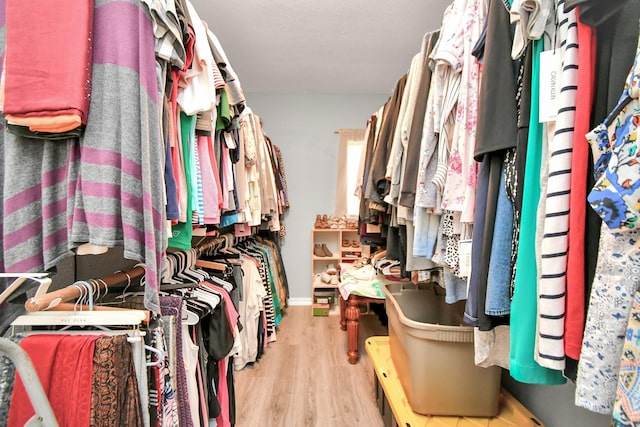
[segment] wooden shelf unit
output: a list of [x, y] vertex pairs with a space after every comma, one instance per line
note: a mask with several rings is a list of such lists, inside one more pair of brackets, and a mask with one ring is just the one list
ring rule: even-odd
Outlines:
[[[363, 254], [363, 247], [360, 243], [359, 235], [357, 229], [321, 229], [315, 228], [312, 230], [311, 257], [311, 289], [312, 303], [316, 302], [316, 289], [333, 290], [335, 295], [330, 314], [338, 314], [339, 310], [338, 297], [339, 299], [338, 285], [323, 282], [315, 279], [316, 275], [320, 274], [330, 265], [336, 268], [343, 263], [353, 262], [361, 258]], [[320, 245], [325, 244], [333, 256], [316, 256], [314, 253], [314, 248], [316, 244]]]

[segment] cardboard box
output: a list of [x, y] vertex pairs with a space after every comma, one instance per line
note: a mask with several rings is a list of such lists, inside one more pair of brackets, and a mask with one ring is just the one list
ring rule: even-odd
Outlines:
[[330, 305], [328, 304], [322, 304], [314, 303], [313, 306], [313, 315], [316, 316], [327, 316], [329, 315]]
[[334, 304], [335, 298], [335, 290], [331, 289], [316, 289], [314, 292], [314, 303], [327, 304], [331, 305]]

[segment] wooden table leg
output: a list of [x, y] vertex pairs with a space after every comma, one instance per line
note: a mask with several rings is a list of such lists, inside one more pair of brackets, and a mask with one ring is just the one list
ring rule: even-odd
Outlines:
[[360, 313], [359, 302], [359, 297], [350, 294], [345, 311], [346, 316], [347, 330], [348, 352], [347, 352], [349, 363], [354, 364], [357, 362], [359, 356], [358, 349], [358, 334]]
[[346, 300], [340, 296], [339, 295], [340, 316], [340, 324], [341, 330], [345, 331], [347, 330], [347, 326], [345, 313], [347, 304]]

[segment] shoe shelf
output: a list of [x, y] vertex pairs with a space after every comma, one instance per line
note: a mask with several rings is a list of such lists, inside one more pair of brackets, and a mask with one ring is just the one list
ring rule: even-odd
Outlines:
[[[336, 307], [340, 304], [338, 299], [340, 296], [338, 290], [339, 283], [332, 283], [326, 280], [327, 278], [326, 272], [336, 268], [343, 263], [351, 263], [361, 258], [365, 248], [361, 246], [357, 229], [325, 228], [313, 228], [312, 233], [311, 256], [311, 287], [312, 303], [315, 305], [317, 301], [325, 302], [324, 296], [327, 290], [334, 290], [334, 296], [331, 300], [329, 313], [333, 314], [337, 312]], [[314, 313], [318, 312], [314, 309]]]

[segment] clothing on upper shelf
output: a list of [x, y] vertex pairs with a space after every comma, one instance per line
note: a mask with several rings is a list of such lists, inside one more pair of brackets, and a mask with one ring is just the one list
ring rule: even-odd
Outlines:
[[[5, 18], [6, 40], [13, 47], [5, 52], [1, 81], [0, 108], [5, 115], [6, 122], [11, 124], [10, 129], [21, 128], [29, 136], [37, 138], [43, 133], [53, 136], [57, 133], [66, 133], [82, 127], [87, 123], [92, 79], [92, 59], [94, 23], [94, 7], [89, 1], [79, 4], [69, 0], [56, 4], [46, 1], [23, 2], [8, 0], [6, 4]], [[49, 19], [61, 9], [66, 10], [65, 19]], [[63, 61], [58, 60], [60, 50], [67, 52]]]

